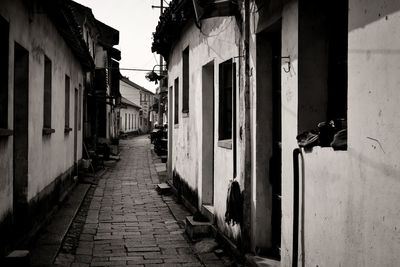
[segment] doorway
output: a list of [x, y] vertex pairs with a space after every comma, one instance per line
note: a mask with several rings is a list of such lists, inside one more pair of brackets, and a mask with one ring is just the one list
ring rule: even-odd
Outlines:
[[213, 206], [214, 202], [214, 61], [202, 66], [202, 205]]
[[78, 171], [78, 146], [77, 142], [78, 136], [78, 124], [79, 106], [79, 93], [77, 88], [75, 88], [74, 101], [74, 171], [75, 169], [77, 175]]
[[256, 142], [255, 146], [256, 152], [256, 223], [255, 229], [256, 241], [256, 250], [257, 254], [278, 260], [280, 260], [281, 226], [281, 136], [282, 129], [281, 124], [281, 27], [281, 22], [279, 21], [257, 35], [257, 64], [256, 77], [257, 86], [256, 91], [257, 99], [256, 122]]
[[29, 52], [19, 44], [15, 42], [14, 55], [14, 112], [13, 123], [14, 127], [13, 158], [13, 208], [14, 222], [16, 226], [22, 226], [26, 220], [27, 211], [28, 177], [28, 137], [29, 89]]

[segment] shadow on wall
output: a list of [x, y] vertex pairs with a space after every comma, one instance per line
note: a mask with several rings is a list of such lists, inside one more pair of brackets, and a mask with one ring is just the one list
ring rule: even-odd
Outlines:
[[[227, 217], [225, 216], [216, 214], [216, 222], [218, 226], [222, 233], [228, 237], [240, 250], [244, 245], [242, 241], [241, 233], [243, 226], [242, 218], [239, 216], [241, 221], [240, 222], [235, 219], [228, 217], [229, 223], [227, 221]], [[187, 182], [183, 179], [175, 169], [173, 172], [173, 184], [176, 189], [178, 193], [178, 202], [182, 201], [182, 197], [190, 203], [194, 207], [197, 209], [199, 204], [198, 200], [199, 198], [198, 191], [190, 187]], [[240, 191], [240, 207], [238, 207], [241, 212], [243, 208], [242, 204], [243, 204], [242, 196], [244, 192]], [[238, 202], [231, 202], [231, 205], [236, 205], [234, 204]]]
[[356, 16], [349, 17], [349, 32], [355, 30], [355, 29], [364, 27], [369, 24], [373, 22], [384, 18], [389, 19], [385, 16], [398, 12], [400, 9], [400, 1], [396, 0], [380, 1], [372, 0], [358, 1], [352, 0], [354, 1], [349, 1], [349, 12], [352, 12], [352, 10], [360, 10], [362, 7], [362, 15], [355, 17]]

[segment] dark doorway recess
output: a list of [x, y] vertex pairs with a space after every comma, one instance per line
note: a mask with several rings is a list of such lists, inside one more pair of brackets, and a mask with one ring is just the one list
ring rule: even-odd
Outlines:
[[14, 58], [14, 124], [13, 161], [14, 170], [13, 185], [13, 204], [14, 224], [18, 227], [23, 225], [26, 220], [27, 210], [28, 178], [28, 124], [29, 116], [28, 117], [29, 106], [29, 52], [17, 43], [15, 43]]
[[282, 70], [281, 39], [281, 22], [280, 20], [257, 35], [257, 67], [256, 71], [257, 81], [256, 140], [256, 178], [257, 187], [256, 219], [257, 223], [255, 226], [256, 236], [256, 250], [257, 254], [280, 261], [281, 232], [281, 164], [281, 141], [282, 129], [281, 122], [282, 118], [281, 113], [281, 74]]

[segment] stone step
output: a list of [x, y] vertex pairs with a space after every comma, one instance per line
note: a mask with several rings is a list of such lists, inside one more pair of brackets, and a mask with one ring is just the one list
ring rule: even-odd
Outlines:
[[161, 194], [166, 194], [171, 192], [171, 187], [166, 183], [161, 183], [157, 185], [157, 188], [156, 188], [160, 195]]
[[193, 216], [187, 216], [186, 219], [185, 230], [189, 237], [193, 240], [204, 237], [207, 237], [211, 235], [211, 223], [209, 222], [198, 222], [193, 220]]
[[246, 261], [246, 266], [255, 267], [279, 267], [281, 266], [280, 261], [275, 260], [263, 257], [247, 254], [245, 255]]
[[16, 266], [31, 266], [30, 259], [30, 252], [27, 250], [13, 250], [5, 259], [5, 266], [11, 266], [9, 267]]

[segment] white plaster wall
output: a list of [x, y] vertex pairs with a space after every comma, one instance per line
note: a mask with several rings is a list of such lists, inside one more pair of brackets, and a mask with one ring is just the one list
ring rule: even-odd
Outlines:
[[[210, 99], [202, 99], [202, 66], [214, 60], [215, 77], [215, 105], [214, 119], [215, 123], [214, 156], [214, 209], [218, 222], [218, 226], [229, 235], [238, 236], [238, 226], [231, 228], [223, 222], [226, 208], [226, 199], [229, 182], [233, 177], [233, 157], [232, 150], [224, 148], [218, 146], [218, 86], [219, 64], [239, 55], [239, 32], [235, 17], [223, 17], [221, 18], [213, 18], [202, 21], [202, 32], [192, 23], [188, 23], [187, 27], [181, 32], [181, 37], [173, 47], [168, 66], [169, 74], [169, 87], [174, 88], [174, 80], [179, 77], [179, 124], [172, 126], [173, 141], [172, 154], [172, 171], [175, 170], [188, 184], [192, 189], [196, 190], [199, 197], [199, 205], [201, 205], [201, 182], [202, 172], [201, 168], [202, 150], [202, 101], [210, 101]], [[189, 46], [189, 115], [182, 114], [182, 89], [183, 85], [182, 72], [182, 51]], [[170, 104], [170, 111], [174, 112], [173, 103]]]
[[[388, 1], [381, 3], [371, 0], [349, 0], [348, 84], [348, 151], [334, 151], [330, 148], [314, 148], [311, 153], [304, 153], [304, 177], [300, 187], [303, 211], [300, 211], [300, 222], [299, 263], [303, 259], [306, 266], [397, 266], [399, 261], [400, 240], [399, 225], [400, 208], [398, 204], [400, 200], [400, 168], [398, 159], [400, 155], [400, 142], [398, 136], [400, 125], [398, 118], [400, 97], [398, 90], [400, 83], [399, 71], [400, 67], [400, 30], [398, 26], [400, 22], [400, 3], [396, 1]], [[297, 132], [297, 84], [296, 79], [297, 3], [286, 5], [283, 16], [283, 54], [289, 53], [293, 59], [292, 64], [293, 74], [282, 73], [283, 135], [283, 180], [282, 257], [282, 266], [291, 266], [293, 173], [292, 152], [297, 145], [295, 139]]]
[[[131, 132], [136, 131], [139, 129], [139, 110], [138, 108], [134, 108], [130, 106], [126, 107], [128, 108], [124, 108], [120, 110], [121, 122], [121, 127], [120, 131], [127, 133]], [[125, 129], [125, 113], [127, 116], [127, 126], [125, 131]], [[129, 127], [129, 113], [131, 116], [131, 121], [132, 119], [131, 126], [132, 127]], [[135, 123], [135, 119], [136, 117], [136, 121]], [[136, 124], [136, 128], [135, 126]]]
[[[12, 129], [13, 107], [13, 74], [14, 42], [17, 42], [29, 51], [29, 154], [28, 159], [29, 163], [28, 176], [28, 202], [57, 177], [73, 166], [74, 156], [74, 134], [72, 130], [69, 134], [64, 134], [64, 111], [65, 77], [66, 73], [71, 78], [70, 89], [70, 127], [75, 129], [74, 120], [74, 89], [79, 88], [79, 84], [83, 84], [83, 71], [79, 63], [54, 26], [45, 14], [28, 14], [25, 6], [19, 1], [8, 0], [0, 6], [1, 15], [10, 21], [10, 55], [9, 78], [9, 99], [11, 104], [9, 116]], [[50, 136], [42, 136], [43, 120], [43, 89], [44, 55], [48, 56], [52, 62], [52, 127], [56, 131]], [[82, 158], [82, 127], [78, 134], [78, 159]], [[12, 162], [12, 146], [9, 147], [7, 156]], [[12, 180], [12, 174], [9, 173], [9, 179]], [[8, 162], [8, 168], [13, 163]]]
[[282, 14], [282, 55], [291, 57], [291, 73], [285, 73], [282, 69], [282, 160], [282, 223], [281, 248], [282, 266], [291, 266], [292, 242], [293, 184], [293, 177], [292, 154], [293, 149], [297, 147], [296, 141], [298, 118], [297, 119], [298, 97], [297, 95], [298, 87], [298, 5], [297, 1], [291, 1], [285, 5]]

